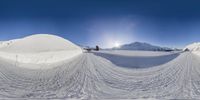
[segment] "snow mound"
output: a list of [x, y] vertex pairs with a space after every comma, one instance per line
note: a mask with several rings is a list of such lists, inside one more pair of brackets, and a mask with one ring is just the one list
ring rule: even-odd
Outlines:
[[193, 43], [189, 45], [187, 45], [184, 49], [184, 50], [188, 49], [190, 51], [200, 51], [200, 42], [195, 42], [197, 43]]
[[191, 51], [192, 53], [200, 56], [200, 42], [195, 42], [197, 43], [193, 43], [191, 44], [186, 46], [183, 50], [186, 51]]
[[42, 34], [35, 34], [37, 35], [32, 35], [21, 39], [17, 39], [8, 41], [0, 42], [0, 57], [12, 60], [23, 63], [31, 63], [35, 64], [48, 63], [53, 63], [68, 59], [69, 59], [82, 53], [82, 52], [81, 48], [69, 41], [61, 37], [55, 36], [56, 35]]

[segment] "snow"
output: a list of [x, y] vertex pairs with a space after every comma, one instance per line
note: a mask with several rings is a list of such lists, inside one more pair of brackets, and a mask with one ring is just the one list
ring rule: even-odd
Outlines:
[[189, 49], [189, 51], [190, 51], [195, 54], [200, 56], [200, 42], [197, 42], [190, 44], [185, 47], [184, 50]]
[[146, 51], [132, 50], [101, 50], [101, 53], [110, 54], [116, 55], [129, 56], [149, 56], [147, 57], [151, 56], [149, 57], [154, 56], [160, 56], [169, 55], [173, 53], [180, 52], [178, 51], [170, 52], [158, 51], [154, 52], [156, 51]]
[[154, 66], [157, 66], [168, 62], [174, 59], [178, 56], [180, 52], [162, 52], [144, 51], [139, 51], [123, 50], [111, 51], [113, 50], [108, 51], [104, 50], [105, 51], [98, 52], [94, 52], [95, 55], [100, 56], [107, 59], [116, 65], [121, 66], [128, 68], [146, 68]]
[[[92, 100], [97, 99], [162, 99], [200, 99], [200, 92], [199, 90], [200, 86], [199, 81], [200, 83], [200, 69], [199, 64], [200, 57], [193, 54], [194, 53], [188, 52], [178, 53], [178, 55], [172, 59], [160, 64], [146, 68], [137, 69], [133, 68], [126, 68], [126, 67], [117, 65], [108, 59], [102, 56], [105, 51], [100, 52], [88, 53], [83, 53], [77, 56], [72, 59], [54, 64], [55, 67], [51, 69], [39, 70], [40, 69], [35, 70], [18, 67], [16, 67], [20, 65], [6, 59], [0, 58], [0, 98], [5, 99], [72, 99], [88, 99]], [[157, 52], [152, 55], [154, 56], [145, 56], [147, 55], [151, 55], [152, 52], [145, 51], [144, 55], [142, 51], [138, 51], [142, 53], [136, 55], [138, 57], [155, 57], [166, 56], [170, 57], [173, 56], [173, 53], [169, 54], [167, 51], [165, 55], [163, 52]], [[127, 56], [126, 51], [119, 51], [119, 52], [115, 50], [115, 54], [109, 54], [113, 51], [106, 52], [106, 54], [121, 56]], [[135, 57], [133, 53], [137, 53], [137, 50], [133, 52], [127, 51], [132, 54], [127, 57]], [[140, 63], [144, 62], [141, 58]], [[26, 66], [31, 66], [31, 64], [27, 64]], [[121, 52], [125, 52], [122, 55]]]
[[122, 45], [118, 47], [114, 47], [113, 49], [118, 50], [136, 50], [151, 51], [160, 51], [173, 50], [173, 49], [165, 47], [155, 46], [147, 43], [137, 42], [132, 42], [134, 43], [126, 44]]
[[143, 51], [121, 50], [104, 50], [82, 53], [81, 48], [77, 46], [69, 41], [57, 36], [44, 34], [39, 34], [19, 39], [1, 42], [0, 51], [0, 99], [17, 99], [21, 100], [26, 99], [40, 99], [44, 100], [49, 99], [83, 99], [87, 100], [106, 99], [150, 99], [148, 100], [157, 99], [163, 100], [164, 99], [200, 99], [200, 56], [198, 56], [193, 52], [199, 52], [198, 49], [193, 49], [189, 47], [188, 48], [193, 51], [189, 52], [173, 52]]
[[184, 51], [187, 47], [190, 51], [200, 51], [200, 42], [195, 42], [197, 43], [193, 43], [188, 45], [184, 48]]
[[45, 64], [43, 63], [47, 64], [54, 63], [68, 59], [69, 59], [82, 53], [82, 49], [71, 42], [65, 39], [54, 35], [44, 34], [37, 34], [35, 35], [29, 36], [21, 39], [17, 39], [8, 41], [1, 42], [0, 49], [0, 57], [15, 61], [22, 63]]

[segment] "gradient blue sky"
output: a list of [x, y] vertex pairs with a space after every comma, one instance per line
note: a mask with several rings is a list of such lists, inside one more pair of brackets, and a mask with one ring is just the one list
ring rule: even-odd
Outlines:
[[200, 41], [200, 0], [0, 0], [0, 40], [6, 40], [24, 37], [32, 34], [41, 33], [46, 33], [58, 35], [63, 37], [77, 44], [93, 46], [98, 45], [102, 47], [112, 47], [116, 41], [121, 44], [133, 42], [138, 41], [151, 43], [156, 45], [181, 48], [190, 43]]

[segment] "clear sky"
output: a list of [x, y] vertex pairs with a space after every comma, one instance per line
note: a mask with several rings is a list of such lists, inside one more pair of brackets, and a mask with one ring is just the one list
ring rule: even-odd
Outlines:
[[83, 45], [87, 45], [91, 46], [100, 45], [100, 47], [112, 47], [116, 42], [121, 44], [134, 42], [137, 41], [146, 42], [162, 46], [177, 47], [181, 48], [190, 43], [200, 41], [200, 0], [0, 0], [0, 40], [7, 40], [17, 38], [19, 38], [33, 34], [40, 33], [45, 33], [58, 35], [63, 37], [77, 44]]

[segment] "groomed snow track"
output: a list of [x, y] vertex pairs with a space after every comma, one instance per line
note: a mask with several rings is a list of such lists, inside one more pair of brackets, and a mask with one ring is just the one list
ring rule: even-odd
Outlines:
[[150, 68], [138, 69], [129, 69], [120, 67], [113, 64], [108, 60], [104, 58], [97, 56], [92, 53], [85, 53], [73, 59], [72, 61], [60, 64], [56, 64], [58, 65], [52, 69], [38, 70], [24, 69], [20, 67], [17, 67], [18, 63], [8, 63], [6, 60], [0, 59], [0, 98], [17, 99], [27, 98], [42, 99], [63, 99], [67, 98], [84, 99], [128, 99], [141, 98], [145, 99], [149, 98], [164, 99], [200, 99], [200, 57], [197, 56], [189, 52], [184, 52], [186, 53], [181, 53], [178, 57], [164, 64], [156, 66]]

